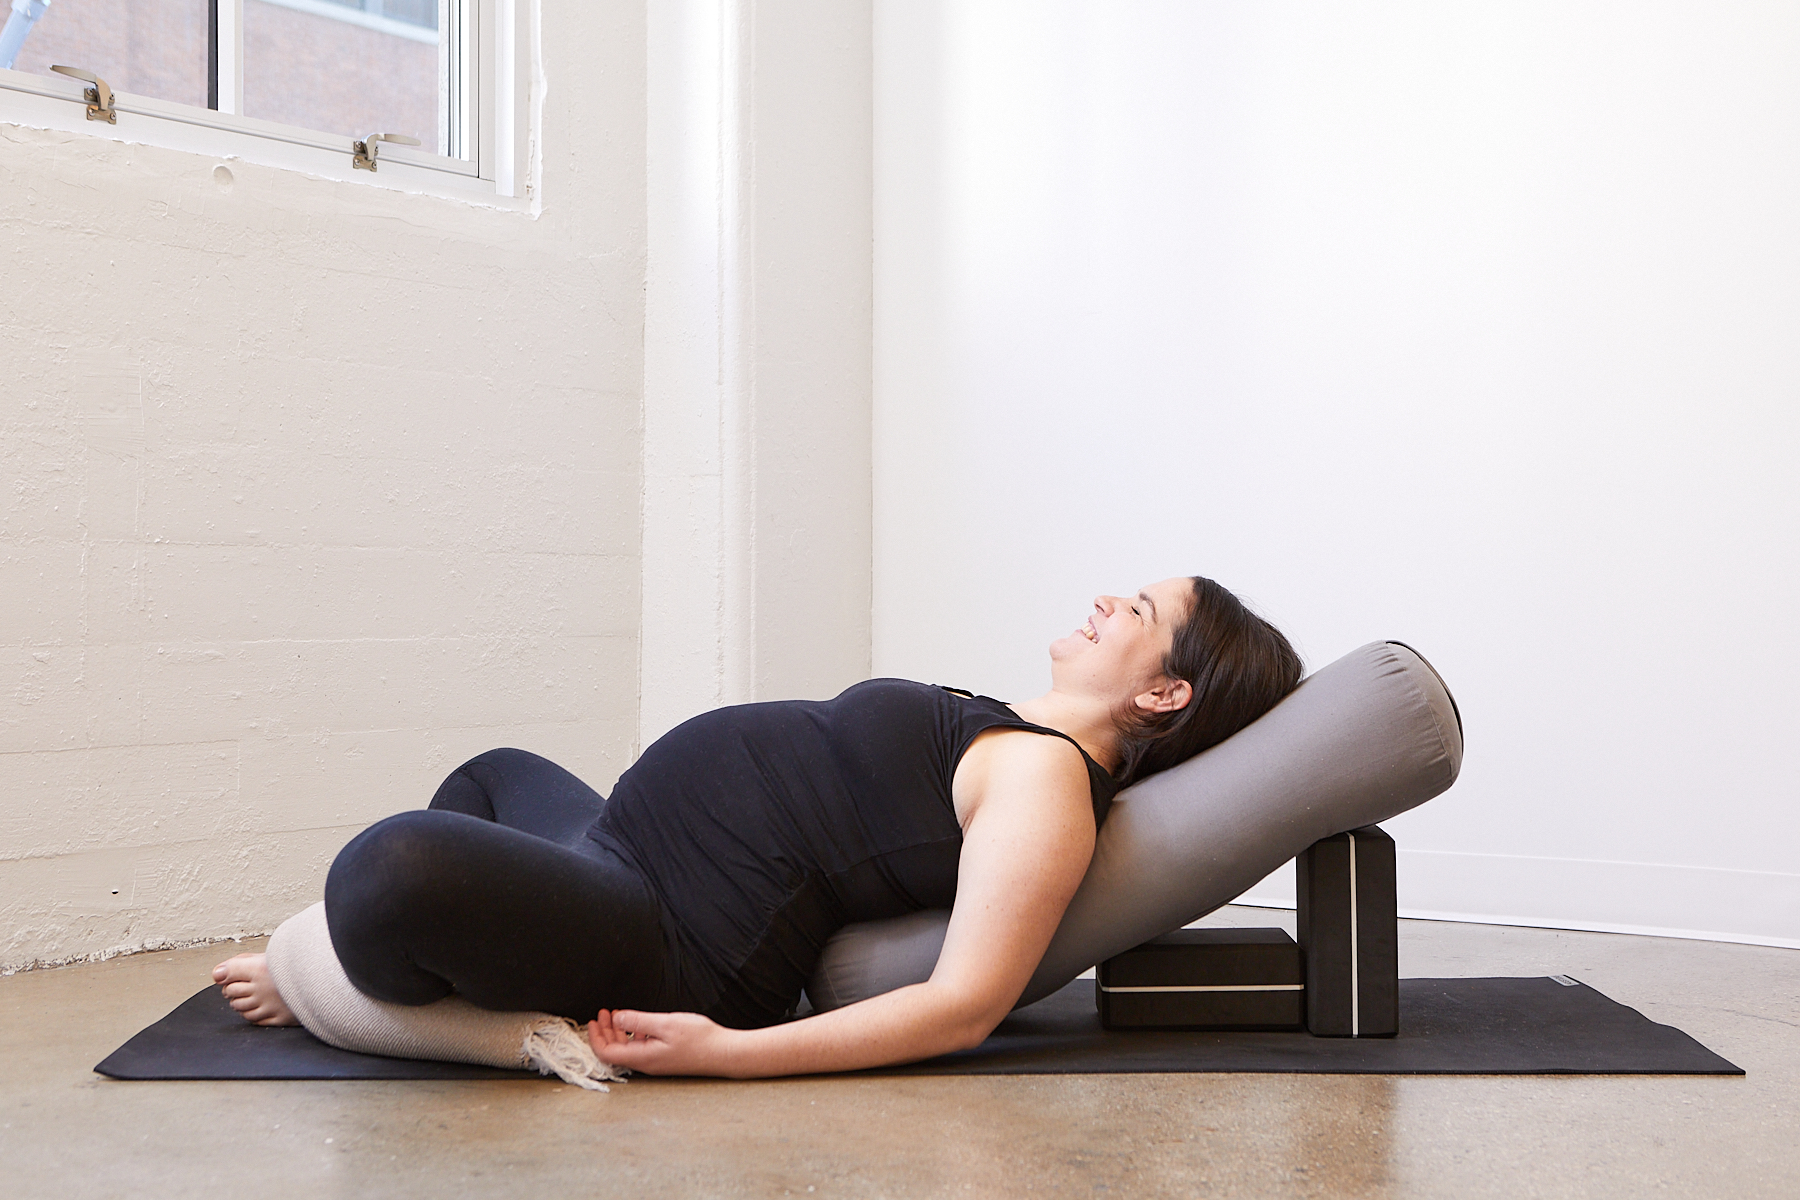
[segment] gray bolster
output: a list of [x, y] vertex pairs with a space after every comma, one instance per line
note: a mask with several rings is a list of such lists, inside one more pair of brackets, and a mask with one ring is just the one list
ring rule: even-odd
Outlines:
[[[1462, 732], [1453, 699], [1425, 659], [1398, 642], [1366, 645], [1313, 674], [1267, 715], [1217, 747], [1122, 791], [1100, 833], [1091, 865], [1020, 1004], [1042, 999], [1100, 961], [1198, 918], [1228, 902], [1321, 838], [1391, 818], [1445, 791], [1457, 777], [1462, 757]], [[939, 910], [843, 928], [828, 943], [806, 989], [812, 1005], [822, 1011], [928, 979], [941, 948], [949, 913]]]

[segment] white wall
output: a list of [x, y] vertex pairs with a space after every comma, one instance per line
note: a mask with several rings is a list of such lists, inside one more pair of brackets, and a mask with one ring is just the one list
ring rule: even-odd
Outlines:
[[491, 745], [518, 744], [552, 755], [604, 789], [628, 761], [637, 727], [644, 201], [644, 37], [641, 4], [546, 4], [542, 19], [542, 162], [534, 216], [77, 135], [0, 124], [0, 228], [8, 229], [0, 428], [0, 967], [266, 928], [317, 896], [332, 853], [369, 820], [424, 803], [448, 768]]
[[1402, 848], [1402, 905], [1410, 910], [1583, 927], [1661, 929], [1800, 945], [1800, 787], [1789, 759], [1800, 667], [1800, 493], [1794, 466], [1800, 445], [1800, 9], [1775, 3], [961, 3], [876, 6], [875, 670], [1023, 697], [1045, 685], [1043, 644], [1080, 622], [1091, 594], [1197, 570], [1235, 587], [1292, 634], [1314, 668], [1376, 637], [1408, 640], [1442, 669], [1467, 720], [1468, 760], [1453, 791], [1390, 826]]

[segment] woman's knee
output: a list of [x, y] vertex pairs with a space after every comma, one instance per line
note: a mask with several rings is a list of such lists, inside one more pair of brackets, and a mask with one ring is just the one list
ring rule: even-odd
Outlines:
[[428, 878], [444, 855], [460, 841], [462, 815], [414, 809], [380, 820], [358, 834], [339, 852], [328, 875], [327, 892], [336, 883], [378, 882], [385, 889]]
[[579, 837], [605, 804], [601, 796], [572, 773], [545, 757], [515, 748], [498, 748], [472, 758], [447, 777], [431, 801], [430, 809], [461, 813], [563, 843]]
[[412, 924], [429, 915], [433, 895], [440, 892], [447, 878], [455, 878], [457, 864], [464, 855], [470, 818], [460, 814], [426, 810], [401, 813], [377, 822], [351, 840], [337, 855], [328, 873], [325, 889], [326, 909], [334, 941], [345, 935], [353, 940], [367, 932]]
[[437, 910], [446, 879], [456, 879], [470, 819], [459, 814], [425, 810], [400, 813], [369, 826], [341, 850], [329, 870], [325, 888], [326, 917], [334, 948], [351, 981], [370, 995], [403, 1003], [424, 1003], [448, 992], [447, 986], [419, 974], [409, 963], [417, 943], [431, 935], [433, 924], [443, 918]]
[[464, 768], [484, 768], [506, 777], [511, 777], [544, 769], [561, 770], [554, 762], [530, 751], [508, 747], [492, 749], [474, 757], [464, 764]]
[[429, 810], [456, 812], [490, 821], [497, 820], [496, 804], [510, 779], [529, 769], [538, 756], [513, 748], [498, 748], [480, 754], [460, 765], [443, 780], [429, 804]]

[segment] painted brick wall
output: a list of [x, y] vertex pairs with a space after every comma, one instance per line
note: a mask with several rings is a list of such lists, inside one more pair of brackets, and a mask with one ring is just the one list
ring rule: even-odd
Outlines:
[[644, 240], [644, 49], [640, 6], [557, 5], [542, 18], [543, 78], [581, 77], [582, 87], [551, 88], [543, 108], [540, 213], [507, 212], [80, 135], [0, 125], [0, 227], [12, 231], [0, 317], [7, 348], [0, 377], [0, 968], [268, 928], [318, 895], [329, 857], [359, 828], [387, 813], [424, 804], [443, 773], [477, 751], [509, 743], [553, 755], [604, 789], [629, 760], [636, 727]]

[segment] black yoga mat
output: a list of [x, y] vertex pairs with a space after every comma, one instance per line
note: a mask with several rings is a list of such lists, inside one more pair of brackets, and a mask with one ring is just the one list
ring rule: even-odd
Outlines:
[[1224, 1072], [1386, 1074], [1745, 1074], [1677, 1028], [1660, 1024], [1580, 983], [1562, 984], [1549, 977], [1501, 978], [1400, 979], [1400, 1034], [1390, 1038], [1322, 1038], [1303, 1033], [1107, 1032], [1099, 1024], [1092, 981], [1081, 980], [1008, 1018], [981, 1047], [910, 1066], [883, 1069], [880, 1074], [1007, 1074]]
[[[929, 1061], [866, 1074], [907, 1075], [1233, 1072], [1391, 1074], [1744, 1074], [1679, 1029], [1656, 1023], [1584, 985], [1536, 978], [1401, 979], [1401, 1034], [1383, 1039], [1317, 1038], [1301, 1033], [1107, 1032], [1098, 1024], [1092, 980], [1078, 980], [1047, 999], [1012, 1014], [980, 1047]], [[118, 1079], [532, 1079], [530, 1072], [357, 1054], [328, 1047], [300, 1028], [265, 1029], [246, 1024], [210, 986], [137, 1035], [94, 1069]]]

